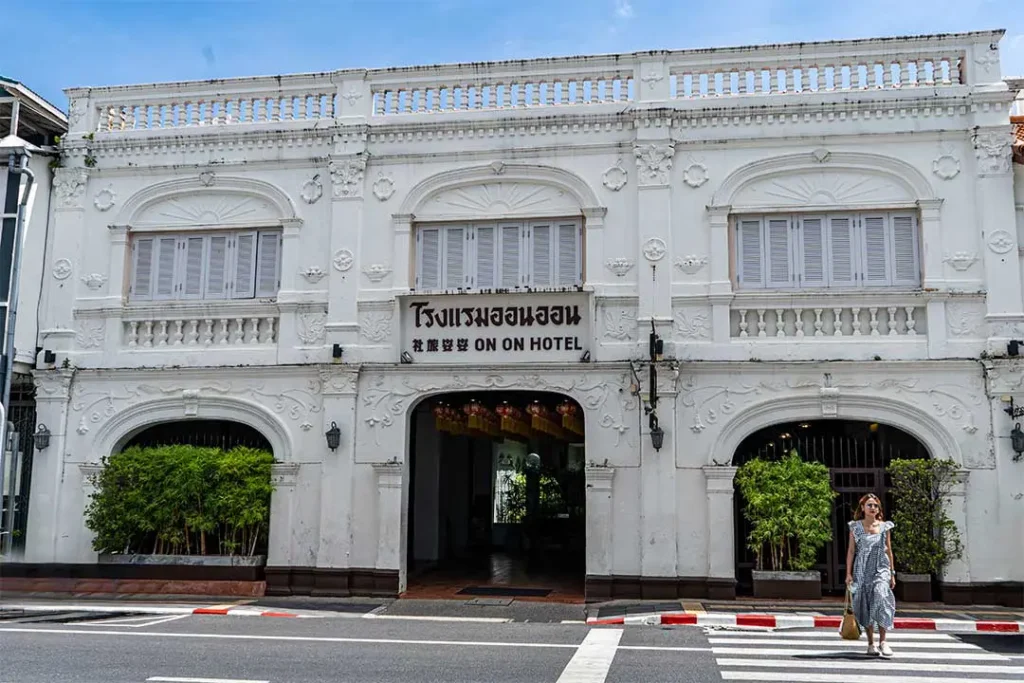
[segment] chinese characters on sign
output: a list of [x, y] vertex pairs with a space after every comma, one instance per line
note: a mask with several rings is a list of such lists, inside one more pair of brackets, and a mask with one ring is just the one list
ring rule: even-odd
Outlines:
[[454, 354], [472, 354], [483, 360], [487, 359], [507, 361], [522, 360], [546, 361], [576, 360], [587, 347], [588, 308], [586, 295], [466, 296], [431, 299], [410, 299], [403, 306], [403, 325], [406, 349], [420, 361], [455, 362], [466, 360]]

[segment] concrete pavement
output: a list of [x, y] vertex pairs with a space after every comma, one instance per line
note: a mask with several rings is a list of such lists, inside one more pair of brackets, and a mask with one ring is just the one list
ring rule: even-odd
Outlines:
[[0, 682], [132, 683], [146, 681], [171, 683], [304, 682], [503, 682], [603, 683], [740, 680], [797, 683], [949, 683], [966, 679], [976, 683], [1019, 681], [1024, 673], [1024, 636], [991, 635], [975, 637], [938, 633], [896, 633], [891, 636], [896, 658], [884, 661], [864, 655], [865, 642], [840, 641], [834, 629], [787, 631], [685, 627], [593, 627], [579, 623], [501, 623], [348, 618], [294, 619], [226, 619], [216, 616], [177, 614], [107, 616], [71, 623], [21, 623], [15, 618], [0, 622]]

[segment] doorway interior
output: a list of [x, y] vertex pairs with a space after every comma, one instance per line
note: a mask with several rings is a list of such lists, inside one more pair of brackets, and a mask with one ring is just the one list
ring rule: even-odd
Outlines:
[[537, 599], [582, 601], [585, 576], [585, 462], [583, 409], [573, 400], [552, 392], [454, 392], [423, 401], [413, 411], [411, 421], [407, 596], [482, 599]]

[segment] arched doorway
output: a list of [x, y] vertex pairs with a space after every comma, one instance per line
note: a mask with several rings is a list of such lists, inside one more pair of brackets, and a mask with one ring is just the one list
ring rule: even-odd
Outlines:
[[407, 556], [409, 595], [524, 597], [543, 598], [569, 594], [582, 596], [585, 577], [585, 539], [584, 420], [582, 407], [572, 399], [552, 392], [490, 391], [441, 394], [422, 401], [411, 413]]
[[[738, 467], [755, 458], [775, 460], [795, 448], [803, 459], [822, 463], [829, 467], [833, 489], [838, 493], [832, 515], [833, 541], [827, 544], [819, 555], [817, 568], [822, 572], [824, 591], [842, 591], [845, 584], [845, 563], [848, 535], [846, 526], [860, 497], [870, 491], [881, 496], [889, 512], [892, 508], [889, 478], [885, 470], [894, 459], [928, 458], [928, 450], [917, 438], [897, 428], [874, 422], [846, 420], [809, 420], [776, 424], [756, 431], [741, 442], [734, 455], [733, 464]], [[745, 502], [738, 488], [735, 493], [734, 529], [737, 589], [740, 593], [752, 590], [751, 573], [755, 565], [754, 555], [747, 545], [750, 526], [743, 513]]]

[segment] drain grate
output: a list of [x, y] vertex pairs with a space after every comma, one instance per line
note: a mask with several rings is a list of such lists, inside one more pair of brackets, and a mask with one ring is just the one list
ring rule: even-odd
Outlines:
[[513, 598], [475, 598], [465, 603], [466, 605], [500, 607], [510, 606], [513, 601]]

